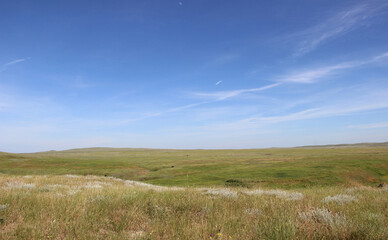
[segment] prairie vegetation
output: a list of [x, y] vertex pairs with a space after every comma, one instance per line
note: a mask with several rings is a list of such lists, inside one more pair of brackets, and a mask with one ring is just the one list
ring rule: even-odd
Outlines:
[[124, 149], [102, 148], [78, 149], [63, 151], [55, 151], [27, 154], [0, 153], [0, 173], [15, 175], [62, 175], [66, 174], [112, 176], [117, 178], [141, 181], [157, 185], [172, 186], [236, 186], [278, 188], [299, 188], [321, 186], [345, 186], [361, 184], [373, 186], [382, 182], [388, 182], [388, 143], [382, 144], [363, 144], [358, 147], [351, 147], [347, 145], [336, 147], [335, 146], [316, 148], [307, 147], [303, 148], [229, 150], [174, 150], [152, 149]]
[[384, 147], [364, 146], [360, 147], [241, 150], [156, 150], [134, 149], [86, 149], [28, 154], [0, 153], [0, 239], [221, 239], [388, 239], [388, 187], [377, 188], [378, 183], [387, 181], [388, 148]]
[[[161, 187], [113, 178], [90, 176], [17, 176], [1, 175], [0, 182], [1, 192], [0, 199], [0, 239], [387, 239], [387, 202], [388, 192], [386, 188], [358, 187], [352, 188], [336, 187], [306, 188], [295, 191], [237, 188], [193, 188]], [[351, 196], [350, 202], [343, 196]], [[332, 197], [330, 201], [325, 200], [328, 196]]]

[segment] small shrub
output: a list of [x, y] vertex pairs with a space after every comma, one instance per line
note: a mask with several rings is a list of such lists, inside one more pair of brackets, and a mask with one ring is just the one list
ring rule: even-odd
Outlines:
[[240, 180], [234, 179], [229, 179], [225, 181], [225, 185], [229, 187], [248, 187], [248, 185], [244, 182]]

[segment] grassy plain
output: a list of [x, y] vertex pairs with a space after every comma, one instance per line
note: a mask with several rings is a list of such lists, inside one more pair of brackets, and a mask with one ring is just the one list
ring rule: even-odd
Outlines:
[[295, 191], [246, 189], [248, 188], [176, 188], [134, 184], [119, 179], [90, 176], [18, 176], [0, 175], [0, 239], [180, 239], [327, 239], [388, 239], [387, 188], [383, 189], [368, 187], [345, 188], [341, 187], [324, 187], [306, 188]]
[[372, 186], [388, 180], [388, 143], [379, 144], [347, 145], [323, 147], [285, 148], [238, 150], [176, 150], [142, 149], [122, 149], [104, 148], [78, 149], [63, 151], [55, 151], [27, 154], [0, 153], [0, 173], [20, 175], [61, 175], [66, 174], [89, 175], [111, 176], [119, 178], [136, 180], [154, 184], [169, 186], [196, 186], [225, 185], [226, 180], [235, 179], [248, 186], [274, 187], [279, 188], [296, 188], [318, 186], [355, 185], [360, 184]]
[[388, 181], [388, 143], [272, 149], [228, 150], [180, 150], [95, 148], [23, 154], [0, 153], [0, 239], [181, 239], [375, 239], [388, 239], [388, 188], [377, 188], [377, 184]]

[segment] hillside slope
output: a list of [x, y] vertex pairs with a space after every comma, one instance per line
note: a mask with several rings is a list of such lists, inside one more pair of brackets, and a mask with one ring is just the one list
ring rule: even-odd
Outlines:
[[265, 149], [227, 150], [189, 150], [105, 148], [81, 149], [24, 154], [0, 153], [0, 173], [26, 175], [44, 174], [57, 175], [70, 174], [112, 176], [124, 179], [138, 180], [160, 185], [193, 186], [200, 186], [237, 184], [243, 186], [262, 186], [286, 188], [296, 188], [312, 186], [339, 185], [375, 185], [381, 182], [387, 182], [388, 168], [388, 148], [384, 144], [359, 147], [318, 147]]

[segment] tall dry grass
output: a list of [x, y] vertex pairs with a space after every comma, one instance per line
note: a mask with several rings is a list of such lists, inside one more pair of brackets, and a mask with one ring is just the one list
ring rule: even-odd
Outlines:
[[366, 187], [347, 189], [340, 187], [312, 188], [289, 191], [271, 189], [221, 188], [176, 188], [162, 187], [117, 179], [91, 176], [23, 176], [0, 175], [0, 239], [388, 239], [387, 212], [388, 190]]

